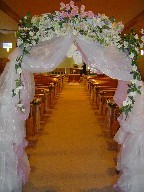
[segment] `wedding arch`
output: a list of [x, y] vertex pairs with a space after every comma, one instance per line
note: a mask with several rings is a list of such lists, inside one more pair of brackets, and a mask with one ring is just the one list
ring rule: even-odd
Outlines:
[[[49, 13], [39, 16], [35, 16], [31, 19], [29, 14], [22, 18], [19, 24], [17, 47], [13, 53], [9, 56], [10, 62], [8, 62], [4, 71], [0, 78], [0, 192], [18, 192], [22, 191], [22, 185], [26, 183], [30, 170], [28, 159], [24, 149], [27, 144], [25, 137], [25, 129], [24, 122], [27, 118], [29, 114], [30, 103], [34, 94], [34, 85], [31, 73], [48, 72], [54, 69], [63, 61], [66, 56], [73, 57], [78, 63], [82, 59], [89, 67], [99, 71], [111, 77], [127, 83], [129, 82], [128, 86], [127, 97], [121, 109], [122, 113], [119, 119], [121, 127], [114, 138], [121, 146], [117, 168], [121, 171], [121, 175], [117, 183], [114, 187], [117, 191], [128, 192], [142, 192], [144, 188], [144, 128], [144, 88], [138, 68], [137, 60], [140, 46], [143, 46], [143, 35], [141, 40], [136, 33], [132, 30], [130, 34], [126, 35], [120, 35], [124, 27], [121, 22], [116, 22], [114, 17], [108, 17], [103, 14], [94, 15], [92, 11], [86, 12], [84, 4], [79, 8], [75, 6], [73, 0], [68, 4], [61, 3], [60, 10], [53, 13]], [[77, 47], [78, 51], [74, 48], [73, 43]]]

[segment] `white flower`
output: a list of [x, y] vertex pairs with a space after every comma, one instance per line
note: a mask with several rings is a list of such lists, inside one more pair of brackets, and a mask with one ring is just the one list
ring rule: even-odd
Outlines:
[[23, 107], [23, 104], [21, 103], [19, 103], [17, 104], [19, 108]]
[[21, 74], [22, 72], [22, 68], [18, 68], [17, 71], [18, 74]]
[[140, 48], [143, 48], [144, 44], [142, 42], [140, 45]]
[[142, 36], [141, 39], [144, 43], [144, 36]]
[[125, 101], [123, 101], [123, 106], [126, 106], [127, 104], [127, 102]]
[[18, 47], [22, 45], [23, 44], [23, 40], [19, 38], [17, 41], [17, 45]]
[[136, 84], [137, 83], [137, 79], [135, 79], [131, 80], [132, 85], [133, 84]]
[[21, 112], [25, 112], [25, 108], [20, 109], [23, 111]]
[[137, 92], [132, 92], [128, 93], [128, 96], [136, 96], [137, 94]]
[[131, 51], [131, 54], [129, 56], [132, 60], [134, 57], [134, 55]]
[[33, 39], [32, 42], [31, 42], [34, 47], [36, 44], [36, 43]]
[[135, 65], [133, 66], [132, 67], [132, 71], [137, 71], [137, 66]]
[[31, 37], [35, 34], [31, 31], [30, 30], [29, 34]]
[[139, 48], [137, 47], [135, 47], [135, 50], [138, 54], [139, 52]]
[[14, 93], [17, 95], [19, 93], [19, 89], [15, 88], [17, 89], [14, 89]]
[[125, 101], [123, 101], [123, 106], [131, 105], [132, 104], [132, 100], [131, 99], [127, 97]]
[[121, 44], [117, 44], [117, 47], [120, 48], [123, 46]]
[[19, 92], [19, 90], [23, 89], [23, 86], [19, 86], [15, 89]]
[[139, 39], [138, 34], [137, 34], [133, 37], [135, 37], [135, 39]]
[[124, 48], [127, 48], [128, 46], [128, 42], [124, 41]]

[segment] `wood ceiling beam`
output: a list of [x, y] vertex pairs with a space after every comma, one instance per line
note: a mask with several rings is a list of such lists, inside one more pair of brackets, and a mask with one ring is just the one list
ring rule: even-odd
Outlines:
[[20, 18], [21, 19], [18, 14], [17, 14], [5, 3], [1, 0], [0, 1], [0, 9], [13, 19], [17, 22], [19, 22]]
[[131, 29], [134, 28], [135, 25], [140, 22], [144, 20], [144, 10], [139, 14], [126, 24], [125, 24], [123, 32], [124, 33], [130, 32]]

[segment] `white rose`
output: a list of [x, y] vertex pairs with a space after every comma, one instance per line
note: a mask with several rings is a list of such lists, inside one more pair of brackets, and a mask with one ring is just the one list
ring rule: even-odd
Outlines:
[[134, 56], [134, 55], [131, 51], [131, 54], [129, 56], [132, 60]]
[[130, 96], [136, 96], [138, 94], [135, 92], [131, 92], [127, 95]]
[[18, 47], [23, 44], [23, 40], [19, 39], [17, 41], [17, 45]]
[[137, 83], [137, 79], [135, 79], [131, 80], [132, 85], [133, 84], [136, 84]]
[[23, 104], [21, 103], [17, 104], [18, 106], [18, 107], [22, 108], [20, 107], [23, 107]]
[[137, 47], [135, 47], [135, 50], [138, 54], [139, 52], [139, 48]]
[[137, 71], [137, 66], [135, 65], [133, 66], [132, 67], [132, 71]]
[[23, 87], [24, 86], [19, 86], [18, 88], [20, 91]]
[[36, 43], [33, 39], [32, 42], [31, 42], [34, 47], [36, 44]]
[[124, 47], [127, 48], [128, 46], [128, 42], [124, 41]]
[[25, 108], [20, 109], [23, 111], [21, 112], [25, 112]]
[[19, 89], [16, 88], [14, 91], [15, 94], [17, 95], [19, 93]]
[[142, 42], [140, 45], [140, 49], [141, 47], [142, 49], [144, 44]]
[[123, 106], [126, 106], [127, 105], [127, 101], [123, 101]]
[[31, 30], [29, 33], [30, 36], [33, 36], [34, 34]]
[[22, 72], [22, 68], [18, 68], [17, 71], [18, 74], [21, 74]]
[[133, 37], [135, 37], [135, 39], [139, 39], [138, 34], [137, 34]]

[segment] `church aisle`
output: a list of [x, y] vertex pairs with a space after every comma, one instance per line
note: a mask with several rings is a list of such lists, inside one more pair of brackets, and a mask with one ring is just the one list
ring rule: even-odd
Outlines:
[[91, 105], [88, 95], [82, 84], [70, 86], [66, 85], [61, 93], [49, 119], [37, 141], [36, 146], [27, 150], [32, 170], [28, 182], [24, 187], [23, 192], [114, 192], [112, 186], [116, 181], [118, 176], [115, 171], [116, 165], [114, 161], [117, 152], [108, 147], [108, 139], [104, 133], [105, 128], [102, 124]]

